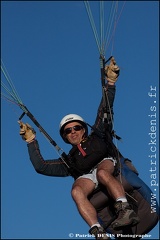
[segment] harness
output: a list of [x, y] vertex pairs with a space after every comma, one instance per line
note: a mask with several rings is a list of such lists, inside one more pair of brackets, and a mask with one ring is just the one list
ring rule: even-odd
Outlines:
[[[106, 156], [107, 159], [107, 155], [117, 160], [119, 159], [119, 156], [120, 154], [118, 150], [115, 146], [112, 140], [114, 136], [113, 136], [111, 132], [106, 131], [106, 134], [103, 133], [97, 130], [96, 128], [92, 127], [88, 124], [86, 125], [90, 126], [93, 131], [92, 132], [83, 142], [88, 141], [89, 142], [91, 138], [91, 141], [95, 141], [94, 139], [94, 135], [97, 136], [96, 139], [100, 139], [101, 142], [102, 140], [102, 151], [104, 151], [104, 145], [107, 153]], [[80, 151], [82, 155], [81, 157], [85, 160], [83, 161], [88, 161], [89, 163], [89, 159], [85, 159], [85, 157], [87, 154], [83, 155], [83, 153], [78, 147], [79, 146], [73, 146], [69, 153], [65, 159], [66, 162], [69, 167], [68, 170], [70, 172], [71, 176], [75, 179], [84, 174], [87, 174], [92, 172], [97, 166], [99, 162], [93, 166], [92, 167], [91, 169], [87, 170], [87, 169], [83, 171], [79, 169], [80, 168], [76, 166], [77, 162], [81, 160], [76, 159], [77, 161], [75, 164], [75, 155], [77, 155]], [[119, 166], [119, 161], [117, 161], [117, 163], [115, 167], [115, 175], [117, 175]], [[88, 157], [92, 160], [92, 155]], [[86, 168], [88, 167], [87, 162], [86, 163]], [[89, 146], [89, 144], [86, 144], [86, 146]], [[103, 157], [100, 159], [103, 160]], [[93, 152], [94, 154], [94, 150], [93, 148]], [[82, 160], [82, 164], [83, 166], [83, 162]], [[104, 144], [105, 142], [105, 146]]]

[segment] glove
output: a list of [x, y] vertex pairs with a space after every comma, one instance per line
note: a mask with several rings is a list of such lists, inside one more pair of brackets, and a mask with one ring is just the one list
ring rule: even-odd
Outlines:
[[110, 63], [110, 64], [105, 66], [105, 74], [108, 81], [109, 82], [115, 83], [117, 80], [119, 75], [120, 69], [116, 64], [116, 62], [114, 58], [115, 57], [112, 57]]
[[24, 124], [23, 122], [19, 121], [18, 122], [20, 126], [20, 131], [19, 133], [22, 137], [22, 139], [29, 143], [31, 141], [34, 139], [35, 139], [36, 135], [35, 136], [36, 132], [35, 131], [28, 123]]

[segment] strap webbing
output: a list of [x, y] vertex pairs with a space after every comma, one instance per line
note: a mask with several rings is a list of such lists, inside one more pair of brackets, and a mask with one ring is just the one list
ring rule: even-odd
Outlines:
[[81, 146], [81, 144], [78, 144], [77, 146], [79, 150], [82, 154], [84, 156], [86, 156], [86, 152], [84, 150]]

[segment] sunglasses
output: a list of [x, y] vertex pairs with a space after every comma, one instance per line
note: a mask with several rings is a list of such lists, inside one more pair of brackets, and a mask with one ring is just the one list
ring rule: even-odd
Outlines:
[[64, 130], [64, 134], [67, 135], [71, 133], [73, 128], [75, 131], [79, 131], [83, 129], [83, 126], [79, 125], [75, 125], [75, 126], [68, 128], [67, 128]]

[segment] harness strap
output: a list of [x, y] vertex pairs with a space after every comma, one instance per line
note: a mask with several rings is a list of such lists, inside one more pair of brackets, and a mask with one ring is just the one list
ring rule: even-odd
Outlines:
[[78, 144], [77, 146], [79, 150], [82, 154], [84, 156], [86, 156], [86, 152], [84, 150], [81, 146], [81, 144]]

